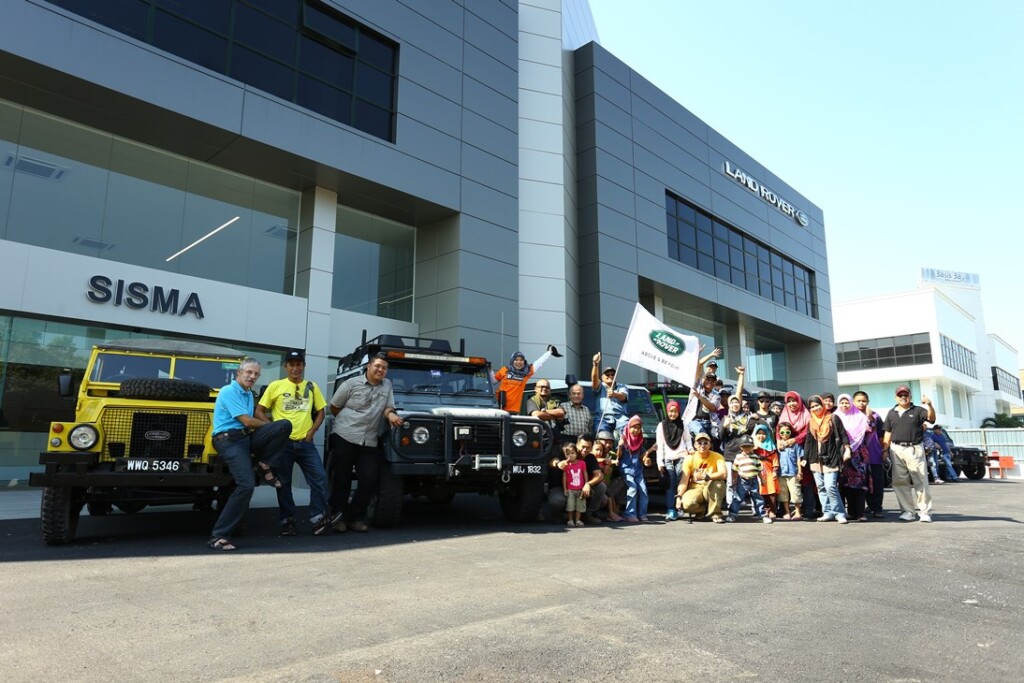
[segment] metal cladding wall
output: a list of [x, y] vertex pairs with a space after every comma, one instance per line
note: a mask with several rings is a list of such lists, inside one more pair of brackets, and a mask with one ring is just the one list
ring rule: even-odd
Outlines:
[[[737, 319], [790, 332], [787, 350], [791, 382], [795, 388], [833, 386], [836, 376], [823, 213], [791, 187], [599, 45], [591, 43], [575, 51], [576, 105], [580, 226], [581, 335], [612, 354], [621, 347], [635, 301], [642, 299], [641, 278], [708, 303]], [[670, 191], [816, 272], [817, 320], [685, 265], [667, 255], [665, 192]], [[805, 212], [808, 225], [804, 226], [725, 173], [726, 163], [739, 168]]]

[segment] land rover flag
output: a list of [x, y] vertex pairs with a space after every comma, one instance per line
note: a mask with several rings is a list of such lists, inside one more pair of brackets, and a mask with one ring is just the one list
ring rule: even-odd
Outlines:
[[658, 373], [688, 386], [693, 383], [699, 356], [699, 341], [696, 337], [683, 335], [664, 324], [637, 303], [629, 330], [626, 337], [620, 357], [620, 361], [633, 364]]

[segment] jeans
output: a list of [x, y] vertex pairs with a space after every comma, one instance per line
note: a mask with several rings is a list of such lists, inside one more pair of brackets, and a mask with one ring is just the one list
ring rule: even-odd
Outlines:
[[951, 455], [947, 452], [942, 452], [941, 455], [942, 462], [948, 475], [944, 478], [948, 481], [956, 481], [959, 477], [951, 461]]
[[[377, 492], [379, 481], [381, 461], [381, 454], [376, 446], [365, 446], [349, 442], [337, 434], [331, 433], [330, 440], [332, 463], [332, 487], [330, 505], [333, 512], [342, 511], [346, 522], [365, 521], [370, 501]], [[349, 501], [354, 471], [358, 480], [356, 491]]]
[[678, 485], [681, 477], [683, 458], [672, 461], [666, 461], [665, 466], [666, 488], [665, 495], [666, 510], [672, 510], [676, 507], [675, 502]]
[[594, 421], [594, 435], [605, 430], [616, 434], [616, 436], [621, 435], [628, 423], [628, 418], [624, 415], [616, 417], [613, 413], [596, 413]]
[[278, 475], [283, 487], [276, 489], [281, 521], [295, 518], [296, 510], [292, 489], [292, 480], [294, 465], [298, 465], [310, 489], [309, 515], [311, 520], [316, 519], [326, 513], [328, 492], [326, 471], [318, 451], [312, 442], [290, 439], [281, 462]]
[[710, 419], [694, 419], [687, 423], [687, 429], [692, 437], [694, 437], [701, 433], [711, 436], [712, 434], [712, 425]]
[[758, 520], [765, 516], [765, 509], [763, 496], [760, 492], [760, 481], [759, 477], [755, 477], [747, 479], [738, 476], [734, 489], [732, 501], [729, 507], [729, 514], [734, 517], [738, 514], [742, 505], [746, 500], [748, 496], [751, 500], [755, 516]]
[[938, 471], [937, 462], [938, 457], [936, 451], [930, 451], [927, 456], [927, 461], [933, 481], [939, 481], [940, 479]]
[[624, 471], [623, 475], [625, 479], [627, 488], [626, 495], [626, 502], [624, 514], [626, 518], [646, 517], [648, 510], [648, 495], [646, 483], [643, 476], [642, 466], [635, 471]]
[[229, 538], [233, 531], [241, 522], [248, 507], [255, 488], [255, 476], [252, 457], [274, 468], [279, 465], [291, 433], [292, 425], [289, 420], [279, 420], [258, 428], [248, 436], [234, 441], [223, 439], [214, 440], [214, 447], [227, 466], [235, 482], [235, 487], [217, 518], [212, 531], [212, 538]]
[[838, 491], [838, 484], [839, 472], [812, 472], [817, 488], [818, 496], [825, 517], [846, 518], [846, 510]]

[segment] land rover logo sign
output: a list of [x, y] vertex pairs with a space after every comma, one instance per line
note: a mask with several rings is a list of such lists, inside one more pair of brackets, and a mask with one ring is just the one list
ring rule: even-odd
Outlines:
[[653, 346], [660, 351], [671, 356], [679, 356], [685, 352], [685, 345], [683, 341], [670, 333], [660, 330], [654, 330], [648, 335]]
[[729, 161], [724, 161], [723, 173], [733, 179], [767, 203], [773, 206], [782, 213], [792, 218], [803, 227], [807, 227], [810, 221], [806, 213], [800, 210], [752, 177], [742, 170], [732, 165]]
[[145, 440], [154, 441], [168, 441], [171, 437], [170, 432], [163, 430], [151, 430], [144, 433]]

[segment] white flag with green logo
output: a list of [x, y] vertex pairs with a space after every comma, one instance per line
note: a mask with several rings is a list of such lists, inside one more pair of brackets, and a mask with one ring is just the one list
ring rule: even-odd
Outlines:
[[693, 383], [699, 356], [699, 342], [697, 337], [684, 335], [661, 322], [637, 302], [629, 330], [626, 337], [620, 357], [621, 361], [633, 364], [658, 373], [688, 386]]

